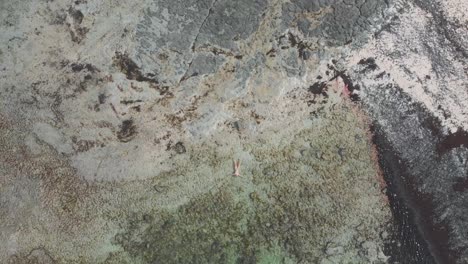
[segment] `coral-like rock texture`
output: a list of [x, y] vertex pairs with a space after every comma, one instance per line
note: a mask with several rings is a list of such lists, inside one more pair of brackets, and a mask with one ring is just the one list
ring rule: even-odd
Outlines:
[[[468, 153], [467, 19], [468, 5], [462, 0], [439, 1], [375, 0], [124, 0], [24, 1], [13, 0], [0, 2], [0, 223], [0, 263], [427, 263], [465, 263], [468, 259], [467, 211]], [[240, 177], [233, 176], [233, 161], [240, 160]]]

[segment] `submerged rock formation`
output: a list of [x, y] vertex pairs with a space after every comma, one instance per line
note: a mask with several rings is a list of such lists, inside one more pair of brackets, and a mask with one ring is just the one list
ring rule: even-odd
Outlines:
[[[432, 5], [403, 1], [205, 0], [73, 1], [58, 0], [49, 2], [11, 1], [0, 4], [0, 202], [0, 241], [7, 241], [0, 251], [0, 262], [25, 263], [400, 263], [462, 262], [466, 258], [465, 235], [447, 230], [463, 230], [464, 180], [467, 175], [466, 109], [468, 94], [466, 87], [466, 19], [457, 9], [468, 11], [465, 3], [454, 0]], [[241, 177], [232, 176], [232, 161], [241, 160]], [[405, 250], [398, 250], [403, 240]]]

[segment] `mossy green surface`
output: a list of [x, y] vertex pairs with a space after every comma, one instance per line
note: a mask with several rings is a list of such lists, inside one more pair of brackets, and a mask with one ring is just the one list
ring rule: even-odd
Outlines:
[[[227, 177], [220, 185], [198, 196], [175, 210], [162, 210], [157, 208], [151, 213], [130, 218], [123, 231], [114, 240], [134, 260], [143, 263], [296, 263], [300, 262], [317, 263], [324, 258], [324, 251], [328, 242], [336, 240], [344, 231], [354, 236], [353, 229], [358, 225], [363, 226], [358, 235], [367, 239], [378, 240], [379, 221], [387, 213], [377, 197], [380, 193], [376, 178], [377, 173], [371, 159], [371, 147], [367, 141], [365, 125], [361, 123], [348, 107], [343, 105], [321, 121], [314, 129], [307, 129], [273, 144], [253, 142], [243, 146], [258, 162], [242, 177]], [[359, 245], [353, 244], [355, 237], [340, 243], [350, 252], [357, 252]], [[207, 151], [204, 144], [204, 159], [211, 160], [214, 166], [223, 162], [216, 162], [215, 151]], [[347, 258], [359, 264], [359, 257], [354, 253], [349, 256], [342, 256], [343, 261]]]

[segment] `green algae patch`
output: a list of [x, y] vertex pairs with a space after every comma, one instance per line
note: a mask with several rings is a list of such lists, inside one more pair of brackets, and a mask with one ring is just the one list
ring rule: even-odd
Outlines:
[[[13, 263], [27, 263], [39, 253], [60, 263], [314, 263], [378, 263], [387, 260], [382, 252], [383, 244], [380, 234], [391, 219], [388, 208], [383, 202], [377, 178], [378, 172], [372, 157], [372, 145], [368, 142], [366, 125], [347, 103], [331, 104], [323, 112], [309, 119], [311, 125], [305, 129], [301, 121], [247, 140], [222, 132], [205, 141], [185, 144], [186, 152], [177, 155], [171, 160], [173, 169], [156, 175], [150, 179], [116, 183], [92, 184], [92, 192], [78, 200], [72, 199], [64, 192], [56, 196], [52, 208], [72, 223], [64, 226], [72, 231], [68, 237], [73, 240], [69, 244], [59, 243], [66, 232], [51, 231], [43, 234], [45, 246], [38, 252], [34, 247], [14, 256]], [[232, 176], [232, 159], [241, 159], [241, 177]], [[50, 187], [76, 188], [77, 195], [86, 193], [61, 177], [62, 183]], [[87, 222], [79, 219], [80, 214], [86, 216]], [[86, 237], [86, 243], [79, 236]]]
[[[388, 210], [382, 202], [375, 165], [372, 160], [371, 146], [366, 139], [366, 126], [344, 103], [322, 117], [319, 124], [312, 129], [305, 129], [273, 143], [262, 140], [244, 143], [243, 150], [249, 154], [251, 165], [244, 164], [243, 177], [225, 176], [224, 181], [174, 210], [155, 208], [150, 216], [130, 218], [126, 227], [116, 236], [115, 241], [134, 260], [143, 263], [287, 263], [331, 261], [336, 264], [346, 260], [355, 263], [377, 259], [360, 246], [367, 241], [380, 245], [379, 233], [388, 219]], [[191, 158], [209, 161], [213, 168], [230, 160], [216, 160], [217, 151], [208, 144], [201, 144], [202, 155], [198, 156], [196, 146], [192, 148]], [[190, 171], [185, 175], [190, 182]], [[179, 169], [178, 174], [185, 173]]]
[[246, 204], [234, 201], [232, 192], [224, 191], [205, 194], [180, 208], [176, 213], [170, 214], [163, 212], [158, 212], [159, 218], [146, 224], [139, 222], [134, 222], [131, 227], [125, 233], [118, 236], [116, 240], [133, 256], [140, 258], [146, 263], [225, 263], [237, 263], [243, 255], [252, 255], [254, 250], [250, 245], [248, 237], [252, 211], [247, 208]]

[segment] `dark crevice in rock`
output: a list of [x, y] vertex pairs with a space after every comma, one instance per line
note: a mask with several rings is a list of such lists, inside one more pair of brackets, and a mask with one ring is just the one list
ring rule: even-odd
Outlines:
[[73, 19], [75, 24], [81, 24], [84, 17], [83, 13], [79, 10], [75, 9], [72, 7], [70, 7], [68, 11], [70, 15]]
[[139, 103], [143, 101], [139, 99], [137, 100], [121, 100], [120, 103], [123, 104], [127, 105], [130, 104]]
[[227, 57], [234, 57], [237, 59], [242, 59], [243, 56], [239, 54], [237, 54], [232, 51], [228, 49], [223, 49], [223, 48], [208, 44], [204, 44], [200, 46], [194, 51], [199, 52], [197, 51], [203, 52], [201, 51], [209, 52], [213, 53], [215, 56], [222, 55], [226, 56]]
[[193, 57], [195, 57], [192, 53], [192, 59], [188, 64], [187, 68], [184, 74], [179, 81], [179, 84], [183, 82], [192, 77], [194, 77], [198, 75], [199, 74], [194, 73], [190, 75], [188, 75], [188, 72], [191, 68], [193, 61]]
[[[311, 50], [310, 47], [312, 45], [307, 43], [303, 40], [299, 39], [299, 37], [295, 35], [290, 32], [288, 32], [287, 38], [291, 47], [296, 48], [298, 52], [299, 56], [302, 60], [306, 60], [309, 59]], [[279, 37], [282, 38], [287, 37], [284, 35]], [[286, 47], [281, 47], [284, 48]]]
[[125, 142], [125, 143], [130, 141], [136, 136], [137, 132], [136, 127], [134, 124], [133, 120], [129, 119], [128, 120], [124, 120], [120, 126], [120, 130], [117, 133], [117, 137], [121, 142]]
[[359, 65], [363, 65], [364, 67], [364, 69], [360, 72], [363, 73], [364, 73], [368, 71], [373, 71], [377, 69], [378, 69], [378, 67], [376, 63], [374, 58], [371, 57], [366, 59], [361, 59], [358, 63]]
[[210, 7], [206, 16], [202, 22], [200, 26], [192, 44], [191, 47], [192, 52], [195, 52], [196, 44], [202, 28], [203, 28], [207, 21], [209, 17], [213, 12], [213, 9], [216, 4], [218, 0], [214, 0], [210, 6]]
[[177, 142], [173, 147], [174, 151], [178, 154], [182, 154], [186, 152], [186, 149], [183, 143], [181, 142]]
[[104, 94], [102, 93], [98, 95], [98, 98], [99, 104], [104, 104], [106, 100], [107, 96]]
[[313, 95], [313, 99], [308, 101], [307, 102], [308, 106], [309, 106], [318, 102], [316, 100], [317, 96], [323, 96], [323, 98], [322, 102], [325, 102], [328, 97], [329, 97], [327, 91], [327, 82], [318, 81], [311, 85], [307, 88], [308, 92], [312, 93]]
[[206, 23], [210, 15], [212, 14], [214, 6], [215, 6], [218, 0], [214, 0], [210, 6], [208, 10], [208, 12], [206, 16], [203, 20], [199, 28], [198, 29], [197, 34], [196, 34], [191, 46], [192, 56], [191, 60], [189, 62], [186, 70], [184, 74], [179, 81], [179, 84], [183, 82], [191, 77], [194, 77], [194, 75], [188, 76], [188, 72], [190, 69], [194, 59], [196, 50], [196, 44], [197, 42], [202, 29]]
[[73, 42], [79, 43], [84, 39], [86, 34], [89, 30], [88, 28], [80, 26], [82, 22], [84, 17], [83, 13], [79, 10], [75, 9], [71, 6], [68, 11], [69, 16], [71, 17], [71, 22], [66, 24], [69, 28], [70, 34]]
[[334, 74], [333, 77], [328, 81], [332, 81], [339, 77], [342, 79], [347, 88], [350, 93], [350, 99], [354, 102], [360, 101], [359, 96], [353, 91], [358, 91], [360, 90], [360, 86], [358, 84], [354, 84], [349, 75], [347, 75], [345, 70], [341, 71], [336, 70], [333, 66], [329, 65], [330, 70], [334, 70]]
[[131, 80], [135, 80], [139, 82], [148, 82], [154, 84], [158, 84], [158, 81], [155, 79], [144, 75], [141, 70], [139, 66], [131, 59], [130, 59], [128, 55], [124, 53], [116, 52], [114, 58], [113, 57], [114, 62], [114, 66], [115, 64], [120, 70], [120, 71], [126, 75], [127, 79]]
[[468, 149], [468, 132], [464, 131], [460, 128], [454, 133], [450, 133], [446, 136], [442, 138], [442, 139], [437, 145], [437, 150], [440, 156], [441, 156], [453, 149], [459, 147], [464, 146]]
[[315, 95], [319, 95], [325, 92], [326, 84], [325, 82], [316, 82], [308, 88], [308, 91]]
[[70, 66], [73, 72], [79, 72], [86, 69], [87, 71], [92, 73], [99, 72], [100, 72], [96, 67], [91, 64], [87, 63], [88, 64], [72, 63]]

